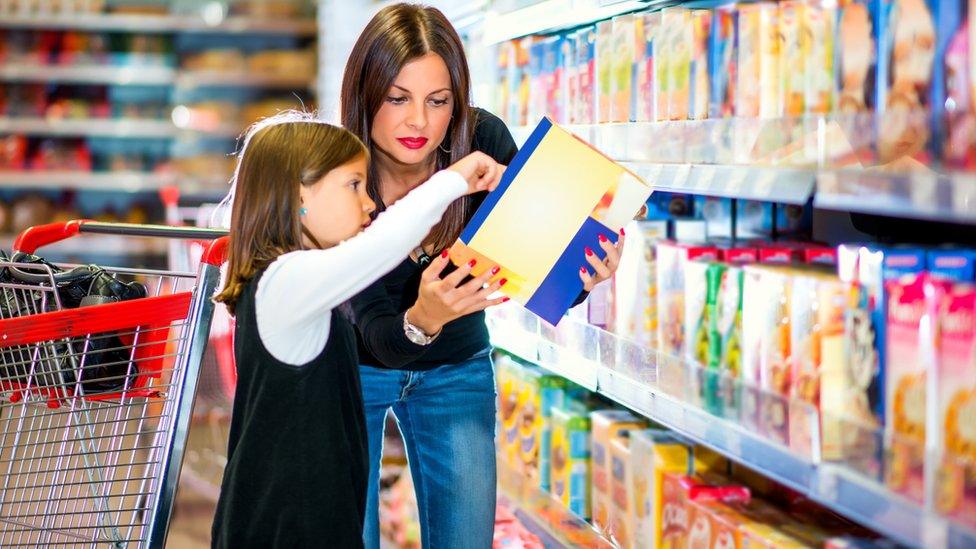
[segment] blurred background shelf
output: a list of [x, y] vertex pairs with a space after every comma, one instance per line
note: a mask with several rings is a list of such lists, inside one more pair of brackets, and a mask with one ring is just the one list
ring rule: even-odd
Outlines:
[[97, 190], [131, 192], [155, 191], [167, 186], [175, 185], [179, 186], [181, 194], [217, 197], [222, 196], [229, 188], [226, 180], [216, 177], [209, 180], [190, 178], [175, 174], [161, 174], [130, 171], [95, 172], [63, 171], [39, 171], [0, 172], [0, 188], [6, 187], [15, 188], [27, 187], [39, 189], [50, 189]]
[[33, 65], [18, 63], [0, 64], [0, 81], [9, 82], [42, 82], [76, 84], [111, 85], [170, 85], [176, 80], [177, 70], [171, 67], [159, 66], [133, 66], [75, 65], [62, 66], [58, 65]]
[[183, 88], [210, 87], [231, 87], [277, 89], [282, 90], [308, 90], [314, 88], [314, 82], [310, 80], [307, 75], [288, 76], [278, 75], [265, 75], [258, 73], [207, 71], [180, 71], [175, 80], [176, 86]]
[[611, 3], [594, 0], [548, 0], [501, 14], [490, 12], [486, 15], [483, 28], [485, 44], [496, 44], [503, 41], [528, 35], [546, 33], [580, 26], [595, 21], [649, 7], [647, 2], [628, 0]]
[[29, 16], [5, 15], [0, 19], [0, 28], [17, 29], [25, 29], [107, 31], [167, 33], [174, 32], [190, 32], [224, 34], [282, 34], [312, 37], [317, 33], [317, 26], [314, 19], [285, 19], [245, 17], [236, 16], [224, 17], [222, 11], [211, 11], [199, 16], [185, 15], [97, 14], [80, 14], [68, 16], [52, 15], [33, 15]]
[[156, 138], [172, 138], [182, 136], [208, 136], [224, 138], [236, 138], [242, 131], [241, 125], [234, 123], [222, 123], [209, 127], [188, 128], [182, 129], [177, 127], [169, 120], [131, 118], [95, 119], [62, 119], [26, 117], [0, 117], [0, 134], [9, 133], [33, 136], [60, 137], [101, 137], [151, 139]]

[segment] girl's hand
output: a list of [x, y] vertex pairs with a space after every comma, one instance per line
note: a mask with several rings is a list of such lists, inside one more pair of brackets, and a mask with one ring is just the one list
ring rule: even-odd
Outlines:
[[440, 332], [444, 325], [456, 319], [501, 303], [508, 301], [508, 297], [489, 299], [491, 295], [498, 291], [505, 283], [506, 279], [501, 279], [489, 284], [490, 280], [498, 273], [499, 269], [495, 267], [487, 271], [482, 275], [462, 284], [463, 280], [470, 275], [472, 267], [471, 263], [462, 266], [448, 276], [440, 278], [449, 261], [446, 250], [434, 260], [422, 274], [417, 301], [406, 313], [408, 321], [431, 336]]
[[447, 168], [458, 173], [468, 181], [468, 194], [485, 191], [492, 191], [497, 187], [505, 168], [489, 156], [481, 152], [476, 151], [466, 156]]
[[619, 266], [620, 257], [625, 241], [625, 234], [622, 228], [616, 246], [605, 235], [600, 235], [600, 246], [606, 253], [606, 258], [601, 261], [597, 255], [587, 247], [584, 252], [584, 257], [590, 268], [582, 265], [579, 275], [584, 285], [584, 291], [590, 292], [598, 284], [610, 279]]

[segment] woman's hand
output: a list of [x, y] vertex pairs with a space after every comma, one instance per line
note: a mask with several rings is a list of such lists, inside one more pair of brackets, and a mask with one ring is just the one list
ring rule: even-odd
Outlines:
[[463, 280], [470, 275], [473, 264], [469, 263], [462, 266], [448, 276], [440, 278], [449, 261], [446, 250], [434, 260], [422, 274], [417, 301], [406, 313], [407, 320], [431, 336], [440, 332], [444, 325], [456, 319], [501, 303], [508, 301], [508, 297], [489, 299], [491, 295], [498, 291], [505, 283], [506, 279], [501, 279], [489, 284], [490, 280], [499, 273], [498, 266], [490, 269], [480, 276], [462, 284]]
[[584, 285], [584, 291], [590, 292], [598, 284], [611, 278], [618, 268], [621, 254], [625, 240], [625, 231], [621, 229], [616, 246], [604, 234], [599, 236], [601, 248], [606, 252], [606, 257], [602, 262], [593, 250], [586, 248], [583, 256], [590, 267], [581, 266], [579, 275]]
[[458, 173], [468, 181], [468, 194], [485, 191], [493, 191], [497, 186], [506, 168], [484, 153], [476, 151], [466, 156], [447, 168]]

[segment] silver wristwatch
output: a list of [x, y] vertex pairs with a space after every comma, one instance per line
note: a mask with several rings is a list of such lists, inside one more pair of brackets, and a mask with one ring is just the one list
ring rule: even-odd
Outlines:
[[417, 345], [424, 346], [430, 345], [437, 337], [439, 332], [430, 336], [420, 328], [409, 322], [406, 312], [403, 316], [403, 324], [404, 332], [408, 340]]

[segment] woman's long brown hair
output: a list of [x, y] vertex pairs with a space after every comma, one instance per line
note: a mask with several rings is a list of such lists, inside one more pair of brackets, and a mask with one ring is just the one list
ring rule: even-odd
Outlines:
[[330, 171], [368, 153], [361, 141], [345, 129], [316, 120], [311, 113], [288, 112], [260, 121], [249, 129], [239, 156], [236, 172], [231, 219], [227, 277], [223, 290], [214, 299], [227, 305], [231, 314], [236, 314], [236, 305], [247, 282], [281, 255], [304, 248], [302, 238], [303, 226], [300, 220], [300, 186], [313, 185]]
[[[400, 3], [381, 9], [367, 25], [354, 47], [345, 68], [341, 91], [341, 118], [343, 126], [359, 137], [375, 156], [374, 145], [370, 137], [373, 120], [386, 98], [398, 74], [407, 63], [434, 52], [443, 59], [450, 74], [453, 99], [453, 115], [444, 140], [435, 151], [435, 170], [443, 169], [470, 153], [476, 115], [470, 104], [470, 75], [461, 40], [444, 14], [435, 8], [412, 4]], [[451, 204], [440, 222], [433, 228], [424, 241], [424, 245], [436, 251], [449, 247], [457, 239], [464, 226], [470, 199], [466, 195]], [[385, 208], [380, 194], [381, 183], [375, 164], [371, 162], [368, 170], [367, 187], [371, 197], [377, 205], [377, 214]]]

